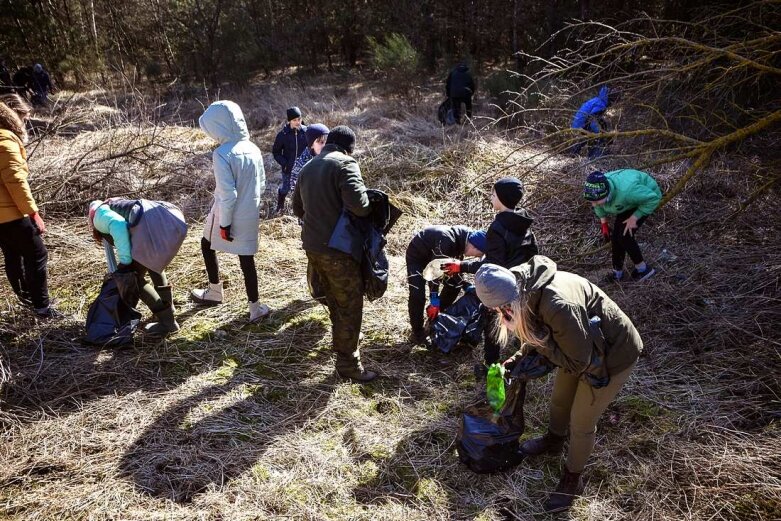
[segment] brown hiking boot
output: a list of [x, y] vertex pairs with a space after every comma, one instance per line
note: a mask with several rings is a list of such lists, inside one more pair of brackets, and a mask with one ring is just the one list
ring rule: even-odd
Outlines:
[[581, 495], [584, 489], [584, 485], [581, 477], [581, 473], [576, 473], [570, 472], [565, 468], [555, 491], [551, 493], [544, 505], [545, 512], [552, 513], [564, 511], [570, 508], [575, 498]]
[[377, 373], [373, 371], [367, 370], [361, 367], [347, 370], [337, 370], [337, 372], [341, 377], [349, 379], [359, 383], [365, 383], [369, 382], [373, 380], [377, 377]]
[[537, 456], [545, 454], [557, 454], [561, 452], [566, 438], [565, 436], [558, 436], [549, 431], [541, 437], [528, 440], [521, 445], [521, 451], [528, 456]]

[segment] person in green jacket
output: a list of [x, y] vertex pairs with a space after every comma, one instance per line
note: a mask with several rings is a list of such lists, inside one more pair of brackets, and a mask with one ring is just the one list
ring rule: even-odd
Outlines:
[[[656, 270], [645, 263], [634, 233], [658, 207], [662, 196], [661, 190], [655, 180], [647, 173], [632, 169], [622, 169], [604, 173], [597, 171], [590, 173], [584, 185], [584, 198], [592, 204], [595, 213], [600, 219], [601, 233], [604, 239], [611, 242], [612, 250], [613, 271], [608, 277], [608, 281], [620, 281], [624, 279], [624, 262], [627, 252], [635, 267], [631, 274], [632, 279], [638, 281], [647, 279], [655, 274]], [[608, 216], [616, 216], [612, 232], [608, 223]]]
[[558, 369], [552, 391], [548, 432], [544, 436], [526, 441], [520, 449], [527, 456], [561, 453], [568, 432], [569, 444], [566, 462], [558, 487], [548, 498], [544, 508], [550, 512], [566, 510], [583, 490], [581, 475], [594, 447], [597, 421], [630, 376], [644, 344], [628, 316], [598, 287], [579, 275], [559, 270], [551, 259], [537, 254], [528, 262], [509, 269], [487, 263], [477, 272], [475, 280], [476, 291], [481, 303], [499, 313], [498, 337], [500, 342], [506, 345], [511, 334], [521, 339], [522, 349], [503, 363], [509, 371], [526, 355], [541, 355]]
[[329, 246], [330, 238], [344, 209], [359, 217], [369, 216], [371, 208], [359, 166], [352, 156], [356, 137], [353, 131], [347, 126], [338, 126], [330, 130], [323, 150], [301, 169], [293, 196], [292, 208], [295, 215], [303, 221], [301, 237], [308, 261], [307, 273], [311, 289], [315, 276], [322, 287], [332, 323], [333, 348], [336, 353], [336, 370], [340, 376], [364, 383], [376, 379], [377, 373], [364, 368], [358, 347], [362, 320], [363, 302], [363, 280], [360, 264], [350, 255]]

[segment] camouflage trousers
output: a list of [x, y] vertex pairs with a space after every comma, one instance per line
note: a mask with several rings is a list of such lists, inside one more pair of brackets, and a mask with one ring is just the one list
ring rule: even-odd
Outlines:
[[318, 285], [324, 296], [332, 324], [333, 349], [336, 354], [336, 369], [340, 372], [362, 369], [358, 344], [362, 320], [363, 300], [363, 283], [360, 266], [351, 256], [340, 252], [326, 253], [307, 252], [309, 285], [313, 287], [312, 276], [319, 277]]

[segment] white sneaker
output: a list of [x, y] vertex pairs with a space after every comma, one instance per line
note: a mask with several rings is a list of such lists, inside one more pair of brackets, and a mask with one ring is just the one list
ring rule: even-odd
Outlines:
[[191, 292], [191, 297], [193, 301], [200, 304], [213, 305], [219, 304], [223, 302], [223, 283], [220, 282], [215, 284], [209, 282], [209, 286], [205, 289], [193, 289]]
[[249, 302], [249, 309], [250, 317], [249, 322], [255, 322], [259, 320], [268, 316], [271, 312], [270, 308], [266, 305], [258, 301], [254, 302]]

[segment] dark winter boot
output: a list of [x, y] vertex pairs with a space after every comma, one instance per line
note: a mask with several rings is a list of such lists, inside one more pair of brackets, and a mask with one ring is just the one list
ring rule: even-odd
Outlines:
[[337, 369], [337, 373], [343, 378], [349, 379], [359, 383], [366, 383], [372, 381], [377, 377], [377, 373], [366, 369], [361, 365], [359, 363], [359, 366], [351, 369]]
[[277, 206], [275, 212], [276, 215], [281, 215], [284, 213], [286, 194], [278, 193]]
[[541, 437], [528, 440], [521, 445], [521, 451], [528, 456], [537, 456], [545, 454], [558, 454], [562, 451], [566, 436], [559, 436], [549, 431]]
[[166, 308], [155, 312], [158, 321], [147, 324], [144, 329], [145, 334], [154, 337], [164, 337], [171, 333], [179, 331], [180, 327], [175, 319], [173, 306], [169, 305]]
[[570, 472], [565, 468], [555, 492], [551, 493], [543, 508], [547, 512], [552, 513], [564, 511], [570, 508], [575, 498], [581, 495], [584, 489], [584, 485], [581, 477], [581, 473], [576, 473]]
[[[169, 285], [165, 286], [155, 286], [155, 289], [163, 303], [172, 307], [175, 314], [176, 309], [173, 303], [172, 287]], [[159, 317], [155, 314], [153, 314], [152, 321], [155, 322], [159, 321]]]

